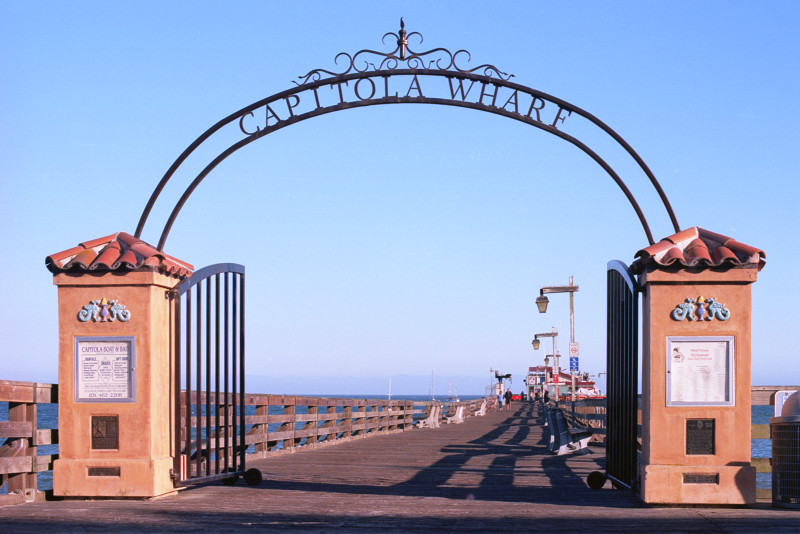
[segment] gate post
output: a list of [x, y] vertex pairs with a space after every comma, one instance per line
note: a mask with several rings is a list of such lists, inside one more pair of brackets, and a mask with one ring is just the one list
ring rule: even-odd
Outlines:
[[696, 227], [681, 232], [639, 252], [637, 261], [643, 295], [642, 451], [639, 469], [641, 498], [647, 503], [741, 505], [755, 502], [755, 468], [750, 465], [751, 423], [751, 286], [764, 262], [764, 252]]
[[170, 475], [173, 464], [171, 454], [172, 426], [170, 420], [172, 369], [170, 358], [170, 302], [166, 292], [191, 272], [191, 266], [169, 257], [128, 234], [120, 233], [82, 244], [78, 247], [50, 256], [46, 260], [58, 290], [59, 334], [59, 459], [54, 462], [53, 479], [54, 495], [66, 497], [152, 497], [176, 491]]

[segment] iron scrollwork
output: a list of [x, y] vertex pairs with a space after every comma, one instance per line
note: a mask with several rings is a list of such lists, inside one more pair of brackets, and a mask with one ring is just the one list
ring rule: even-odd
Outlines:
[[[386, 53], [367, 49], [361, 50], [352, 55], [343, 51], [336, 55], [334, 61], [338, 66], [342, 59], [346, 67], [342, 72], [335, 72], [325, 69], [314, 69], [303, 76], [299, 76], [300, 82], [294, 81], [295, 85], [300, 86], [321, 80], [324, 75], [340, 76], [352, 73], [362, 73], [370, 71], [395, 70], [399, 69], [404, 62], [406, 68], [428, 70], [451, 71], [463, 74], [468, 74], [478, 72], [489, 77], [496, 77], [506, 81], [515, 75], [503, 72], [493, 65], [483, 64], [471, 69], [462, 68], [456, 63], [466, 55], [466, 63], [471, 62], [471, 55], [467, 50], [461, 49], [453, 53], [446, 49], [441, 47], [422, 52], [414, 52], [409, 46], [409, 39], [418, 37], [420, 46], [423, 41], [422, 35], [418, 32], [406, 33], [404, 22], [401, 17], [400, 24], [400, 29], [398, 33], [388, 32], [383, 36], [382, 41], [385, 45], [387, 37], [393, 37], [396, 41], [396, 47], [391, 51]], [[371, 56], [378, 56], [371, 61], [366, 58]]]

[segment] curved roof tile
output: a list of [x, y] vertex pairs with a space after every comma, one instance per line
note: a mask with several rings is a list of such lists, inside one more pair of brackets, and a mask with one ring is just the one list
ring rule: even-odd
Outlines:
[[154, 269], [166, 274], [184, 278], [192, 275], [193, 266], [163, 253], [147, 243], [124, 232], [120, 232], [105, 237], [85, 242], [75, 247], [46, 257], [46, 267], [54, 274], [65, 272], [98, 271], [128, 271], [140, 269]]
[[649, 246], [637, 252], [635, 256], [636, 271], [640, 271], [646, 264], [654, 264], [662, 266], [676, 265], [686, 267], [709, 267], [732, 266], [750, 264], [757, 264], [760, 271], [766, 262], [766, 254], [762, 250], [741, 243], [729, 237], [697, 227], [693, 227], [665, 238], [660, 242]]

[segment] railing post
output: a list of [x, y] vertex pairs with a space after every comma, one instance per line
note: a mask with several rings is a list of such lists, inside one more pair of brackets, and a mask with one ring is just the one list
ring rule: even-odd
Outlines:
[[342, 431], [342, 439], [348, 439], [352, 437], [352, 428], [353, 406], [349, 404], [344, 406], [343, 410]]
[[290, 438], [283, 440], [283, 448], [293, 450], [295, 446], [295, 418], [296, 412], [295, 408], [296, 402], [296, 397], [290, 397], [292, 405], [284, 404], [284, 415], [293, 415], [291, 421], [286, 422], [282, 425], [284, 428], [291, 429]]
[[[257, 457], [265, 457], [268, 450], [267, 438], [268, 430], [268, 423], [264, 422], [265, 423], [260, 423], [254, 426], [255, 431], [254, 433], [258, 434], [260, 441], [255, 444], [254, 449], [254, 455]], [[267, 420], [269, 404], [256, 404], [256, 416], [260, 419]]]
[[318, 441], [318, 403], [322, 400], [318, 399], [308, 399], [308, 411], [309, 419], [303, 426], [304, 430], [313, 430], [313, 434], [307, 436], [306, 446], [314, 447]]
[[[324, 399], [325, 403], [323, 407], [324, 412], [317, 411], [317, 443], [321, 442], [323, 437], [326, 443], [335, 441], [336, 436], [334, 428], [336, 421], [336, 405], [328, 399]], [[319, 421], [324, 421], [320, 426]]]
[[31, 437], [23, 438], [23, 455], [31, 458], [31, 472], [10, 474], [8, 480], [8, 494], [16, 492], [25, 497], [26, 501], [33, 501], [37, 493], [37, 443], [36, 439], [37, 423], [36, 394], [38, 390], [34, 384], [34, 403], [9, 402], [8, 418], [9, 422], [31, 422]]

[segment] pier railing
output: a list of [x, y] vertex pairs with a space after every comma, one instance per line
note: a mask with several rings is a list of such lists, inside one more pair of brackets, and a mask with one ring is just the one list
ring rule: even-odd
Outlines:
[[[321, 447], [356, 439], [410, 430], [418, 420], [428, 417], [434, 405], [443, 403], [398, 400], [354, 399], [260, 394], [244, 394], [247, 453], [256, 457], [290, 453], [303, 448]], [[58, 454], [41, 454], [40, 446], [58, 445], [58, 429], [38, 429], [38, 407], [43, 404], [58, 404], [58, 385], [0, 380], [0, 402], [8, 402], [8, 421], [0, 420], [0, 491], [5, 485], [8, 493], [0, 495], [0, 506], [46, 499], [50, 492], [39, 491], [37, 475], [51, 470]], [[441, 420], [454, 415], [459, 406], [463, 406], [466, 415], [471, 415], [478, 411], [484, 399], [448, 403], [440, 415]], [[200, 413], [200, 428], [205, 428], [214, 418]], [[211, 428], [213, 434], [200, 436], [211, 442], [222, 429]], [[197, 414], [192, 414], [192, 427], [198, 425]], [[224, 410], [225, 406], [214, 403], [215, 409]]]
[[[403, 400], [353, 399], [257, 394], [245, 394], [245, 406], [255, 407], [255, 415], [246, 415], [245, 422], [249, 428], [245, 441], [249, 453], [261, 458], [273, 454], [292, 452], [299, 447], [318, 447], [369, 436], [410, 430], [418, 420], [425, 418], [429, 415], [433, 402], [418, 402]], [[472, 414], [477, 411], [482, 400], [473, 400], [456, 403], [448, 403], [442, 418], [454, 414], [458, 406], [464, 406], [467, 414]]]
[[56, 384], [4, 381], [0, 380], [0, 401], [8, 402], [8, 421], [0, 421], [0, 489], [7, 483], [7, 495], [0, 495], [0, 505], [27, 502], [44, 499], [44, 494], [37, 490], [37, 473], [52, 470], [52, 464], [57, 455], [38, 454], [38, 446], [58, 444], [58, 429], [39, 429], [37, 422], [37, 407], [41, 404], [55, 404], [58, 400], [58, 390]]
[[[415, 422], [428, 416], [434, 403], [397, 400], [353, 399], [257, 394], [245, 394], [248, 453], [260, 457], [294, 452], [302, 447], [313, 448], [365, 437], [410, 430]], [[49, 384], [0, 380], [0, 402], [8, 402], [8, 416], [6, 421], [0, 420], [0, 488], [7, 487], [7, 495], [0, 495], [0, 505], [43, 499], [46, 494], [38, 490], [37, 474], [50, 471], [57, 454], [42, 454], [40, 447], [51, 449], [58, 444], [58, 429], [39, 428], [37, 410], [40, 404], [56, 404], [58, 400], [58, 384]], [[606, 433], [604, 400], [587, 400], [559, 403], [566, 418], [575, 423], [593, 429], [596, 442], [604, 442]], [[751, 389], [753, 406], [774, 404], [775, 392], [779, 390], [798, 390], [800, 386], [755, 386]], [[463, 405], [468, 416], [478, 411], [483, 399], [448, 404], [449, 411], [441, 414], [442, 419], [453, 415], [459, 405]], [[769, 424], [760, 424], [751, 427], [752, 439], [770, 440]], [[754, 457], [750, 460], [759, 473], [771, 473], [770, 458]], [[769, 498], [769, 490], [759, 489], [758, 498]]]

